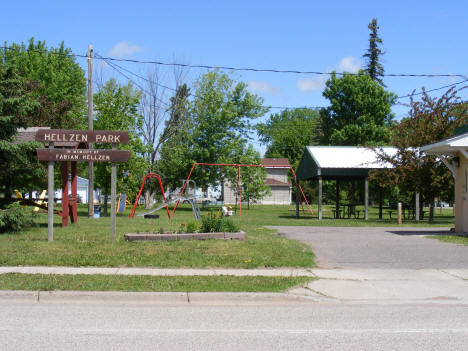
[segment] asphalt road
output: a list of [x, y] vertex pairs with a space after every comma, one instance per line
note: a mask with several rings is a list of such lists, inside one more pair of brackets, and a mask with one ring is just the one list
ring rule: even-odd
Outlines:
[[440, 241], [423, 237], [427, 235], [447, 234], [449, 228], [406, 228], [394, 227], [388, 228], [364, 227], [270, 227], [278, 230], [278, 234], [293, 239], [298, 240], [310, 246], [317, 257], [317, 264], [323, 268], [356, 268], [409, 269], [431, 269], [468, 268], [468, 247]]
[[468, 328], [466, 321], [468, 306], [458, 305], [359, 305], [319, 304], [280, 306], [168, 306], [128, 304], [82, 304], [6, 303], [0, 301], [0, 350], [207, 350], [414, 350], [465, 350], [468, 343]]

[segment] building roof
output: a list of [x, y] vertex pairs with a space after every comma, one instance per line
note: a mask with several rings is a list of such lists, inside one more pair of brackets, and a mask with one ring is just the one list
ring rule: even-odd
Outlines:
[[425, 152], [428, 154], [456, 154], [457, 151], [466, 150], [468, 147], [468, 133], [462, 133], [464, 134], [457, 135], [443, 140], [433, 144], [426, 145], [420, 148], [420, 150]]
[[[16, 144], [25, 142], [34, 141], [37, 131], [41, 129], [50, 129], [50, 127], [29, 127], [25, 129], [22, 128], [18, 129], [18, 133], [13, 143]], [[71, 147], [75, 148], [79, 147], [80, 143], [76, 142], [54, 142], [54, 147]], [[47, 144], [48, 146], [48, 143], [44, 143]]]
[[279, 167], [281, 166], [290, 167], [290, 164], [287, 158], [262, 158], [262, 165], [266, 167], [273, 166]]
[[292, 183], [279, 181], [277, 180], [272, 178], [268, 178], [265, 180], [265, 184], [272, 186], [270, 185], [276, 186], [274, 185], [285, 186], [290, 186], [291, 184]]
[[18, 132], [14, 139], [13, 144], [23, 143], [36, 140], [35, 139], [35, 137], [37, 130], [42, 129], [51, 129], [47, 127], [31, 127], [27, 128], [20, 128], [16, 131]]
[[[378, 159], [377, 154], [373, 149], [367, 147], [345, 146], [307, 146], [303, 155], [297, 171], [297, 179], [309, 179], [320, 176], [327, 178], [360, 178], [367, 177], [370, 170], [376, 169], [391, 168], [392, 165], [382, 162]], [[392, 155], [396, 154], [397, 149], [392, 147], [383, 147], [378, 148], [388, 155]]]

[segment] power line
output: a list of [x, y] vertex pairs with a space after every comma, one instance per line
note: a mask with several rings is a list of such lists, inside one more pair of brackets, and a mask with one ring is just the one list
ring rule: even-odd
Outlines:
[[270, 109], [283, 109], [287, 110], [298, 109], [319, 109], [325, 107], [323, 106], [304, 106], [296, 107], [278, 106], [263, 106]]
[[[189, 68], [218, 69], [224, 70], [239, 71], [265, 72], [274, 73], [304, 74], [305, 75], [311, 74], [316, 75], [355, 75], [359, 75], [363, 73], [335, 72], [308, 71], [292, 70], [269, 69], [253, 68], [246, 68], [226, 66], [206, 65], [194, 65], [178, 63], [170, 63], [159, 61], [150, 61], [131, 59], [123, 59], [107, 57], [105, 59], [114, 61], [138, 63], [141, 64], [152, 64], [166, 66], [175, 66]], [[391, 73], [389, 74], [384, 74], [385, 77], [425, 77], [429, 78], [442, 77], [460, 77], [465, 78], [465, 76], [461, 74], [405, 74], [401, 73], [395, 74]]]
[[398, 96], [397, 99], [400, 99], [414, 96], [421, 95], [425, 93], [442, 90], [443, 89], [455, 86], [463, 83], [468, 82], [468, 79], [467, 79], [454, 83], [442, 86], [441, 87], [428, 90], [421, 91], [417, 93], [414, 93], [403, 96]]
[[[222, 69], [240, 71], [268, 72], [277, 73], [317, 74], [322, 75], [343, 75], [347, 74], [358, 75], [362, 73], [329, 72], [307, 71], [285, 70], [268, 69], [246, 68], [240, 68], [221, 66], [193, 65], [174, 63], [168, 63], [157, 61], [145, 61], [130, 59], [123, 59], [108, 57], [104, 57], [96, 53], [94, 58], [102, 60], [108, 64], [112, 68], [127, 79], [144, 92], [150, 95], [153, 95], [121, 71], [124, 71], [138, 78], [155, 84], [164, 88], [175, 92], [175, 89], [151, 80], [129, 70], [115, 63], [115, 61], [122, 62], [127, 62], [147, 64], [152, 64], [168, 66], [174, 66], [195, 68]], [[426, 93], [440, 90], [458, 85], [463, 83], [468, 82], [466, 76], [459, 74], [386, 74], [387, 77], [428, 77], [432, 78], [439, 77], [462, 77], [464, 80], [432, 89], [425, 90]], [[72, 53], [56, 52], [26, 49], [25, 47], [26, 52], [33, 51], [41, 54], [48, 53], [56, 54], [60, 56], [88, 58], [89, 56]], [[286, 110], [304, 108], [311, 108], [313, 109], [322, 108], [322, 106], [305, 107], [307, 106], [298, 107], [270, 106], [264, 106], [270, 109], [284, 109]], [[402, 96], [397, 96], [396, 100], [424, 94], [424, 90], [419, 92], [409, 94]], [[18, 48], [0, 46], [0, 49], [13, 50], [18, 50]], [[160, 102], [169, 107], [171, 106], [157, 97]]]
[[[152, 64], [164, 66], [173, 66], [189, 68], [216, 69], [236, 71], [245, 71], [258, 72], [277, 73], [311, 75], [337, 75], [341, 76], [346, 75], [359, 75], [363, 73], [337, 72], [309, 71], [293, 70], [269, 69], [246, 67], [237, 67], [217, 65], [194, 65], [178, 63], [171, 63], [160, 61], [141, 60], [110, 57], [104, 57], [100, 56], [98, 59], [110, 61], [138, 63], [139, 64]], [[426, 78], [449, 77], [457, 77], [466, 79], [465, 75], [461, 74], [422, 74], [400, 73], [390, 73], [382, 75], [385, 77], [422, 77]], [[57, 55], [86, 58], [88, 56], [74, 53], [69, 53], [49, 52]], [[14, 50], [18, 50], [15, 48], [0, 46], [1, 49]], [[44, 53], [43, 51], [26, 49], [26, 50], [40, 53]]]
[[[104, 60], [107, 64], [117, 72], [120, 74], [135, 85], [136, 86], [142, 91], [151, 96], [152, 94], [149, 92], [139, 84], [137, 83], [128, 76], [118, 69], [115, 64], [106, 60]], [[161, 103], [169, 108], [172, 106], [161, 99], [157, 97], [154, 98], [159, 101]], [[96, 54], [97, 55], [96, 58], [102, 57], [100, 55]]]
[[[147, 82], [155, 84], [163, 88], [176, 92], [177, 90], [173, 88], [167, 86], [155, 81], [142, 76], [127, 69], [121, 66], [116, 64], [117, 63], [112, 63], [113, 65], [126, 72], [134, 76]], [[103, 57], [100, 55], [96, 54], [98, 59], [100, 59]], [[109, 62], [105, 60], [105, 62], [109, 64]]]

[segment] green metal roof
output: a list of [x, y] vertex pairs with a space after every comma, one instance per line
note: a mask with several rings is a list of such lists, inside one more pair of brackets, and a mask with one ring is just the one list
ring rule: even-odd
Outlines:
[[[384, 164], [379, 161], [375, 152], [371, 149], [366, 147], [326, 146], [308, 146], [305, 149], [296, 173], [297, 179], [302, 180], [316, 178], [320, 176], [325, 179], [346, 179], [364, 178], [368, 176], [370, 170], [393, 167], [389, 164]], [[396, 149], [392, 147], [383, 147], [382, 150], [387, 154], [391, 155], [396, 153]]]

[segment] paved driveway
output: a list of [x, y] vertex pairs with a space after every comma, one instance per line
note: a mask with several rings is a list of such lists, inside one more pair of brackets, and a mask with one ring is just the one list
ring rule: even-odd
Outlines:
[[468, 268], [468, 247], [449, 243], [444, 243], [437, 240], [424, 237], [424, 235], [446, 234], [449, 228], [405, 228], [395, 227], [391, 228], [359, 227], [306, 227], [276, 226], [270, 228], [278, 230], [278, 234], [293, 239], [298, 240], [310, 246], [317, 257], [316, 262], [320, 268], [346, 268], [427, 269]]

